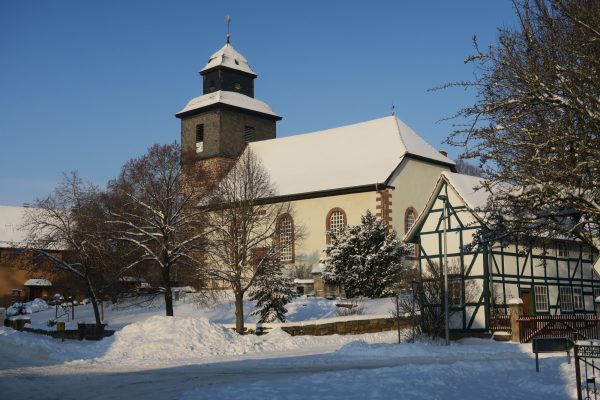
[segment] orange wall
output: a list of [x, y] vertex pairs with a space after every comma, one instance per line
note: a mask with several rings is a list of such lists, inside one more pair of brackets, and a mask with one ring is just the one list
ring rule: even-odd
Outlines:
[[21, 289], [21, 300], [29, 298], [29, 289], [23, 285], [28, 279], [37, 278], [49, 279], [53, 285], [47, 292], [49, 297], [58, 292], [65, 296], [71, 295], [80, 300], [86, 297], [85, 287], [74, 277], [68, 273], [52, 271], [42, 264], [34, 266], [31, 255], [23, 255], [19, 257], [15, 257], [16, 251], [12, 249], [0, 249], [0, 307], [8, 307], [11, 303], [11, 293], [12, 289]]

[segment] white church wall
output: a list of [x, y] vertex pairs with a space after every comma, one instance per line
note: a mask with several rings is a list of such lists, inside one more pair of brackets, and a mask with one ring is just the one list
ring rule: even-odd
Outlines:
[[401, 238], [406, 233], [405, 220], [405, 213], [408, 208], [414, 208], [417, 213], [421, 213], [425, 206], [431, 193], [431, 188], [434, 187], [442, 171], [450, 168], [431, 163], [409, 158], [405, 158], [391, 180], [391, 185], [395, 187], [392, 198], [392, 226]]
[[296, 244], [295, 259], [295, 264], [302, 264], [313, 265], [318, 263], [320, 258], [324, 255], [323, 251], [327, 243], [326, 230], [326, 219], [329, 211], [335, 208], [341, 208], [345, 212], [347, 220], [346, 222], [348, 226], [360, 224], [360, 218], [369, 210], [375, 214], [376, 210], [376, 191], [358, 193], [324, 197], [294, 201], [292, 204], [294, 209], [294, 220], [296, 224], [302, 226], [305, 232], [305, 238], [300, 242]]

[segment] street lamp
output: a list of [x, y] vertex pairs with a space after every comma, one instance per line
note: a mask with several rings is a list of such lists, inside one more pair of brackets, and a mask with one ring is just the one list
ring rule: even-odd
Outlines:
[[413, 278], [411, 284], [413, 298], [412, 309], [412, 341], [414, 344], [415, 338], [415, 334], [416, 314], [415, 306], [416, 300], [416, 296], [418, 285], [417, 281]]
[[400, 299], [400, 291], [398, 291], [396, 295], [396, 319], [397, 327], [398, 343], [401, 343], [401, 336], [400, 317], [400, 303], [399, 305]]
[[444, 256], [443, 266], [444, 280], [444, 307], [445, 329], [445, 344], [449, 346], [449, 313], [448, 284], [447, 253], [447, 207], [448, 195], [439, 194], [437, 198], [443, 201], [443, 205], [442, 216], [444, 224], [443, 229], [443, 240], [444, 244], [443, 248]]

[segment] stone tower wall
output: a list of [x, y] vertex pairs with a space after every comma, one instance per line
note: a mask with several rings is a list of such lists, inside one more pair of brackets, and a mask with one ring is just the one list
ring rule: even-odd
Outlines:
[[192, 116], [184, 117], [181, 122], [182, 142], [183, 151], [195, 151], [196, 142], [195, 137], [197, 124], [204, 124], [204, 150], [196, 155], [196, 159], [205, 159], [217, 156], [232, 158], [237, 158], [245, 148], [244, 133], [245, 126], [252, 126], [255, 130], [254, 141], [273, 139], [276, 135], [276, 125], [275, 121], [251, 114], [230, 109], [214, 108]]

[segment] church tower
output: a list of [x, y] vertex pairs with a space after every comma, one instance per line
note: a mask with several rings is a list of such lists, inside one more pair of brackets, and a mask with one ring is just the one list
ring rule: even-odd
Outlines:
[[282, 119], [265, 103], [254, 98], [254, 81], [257, 76], [245, 58], [231, 46], [228, 33], [226, 44], [211, 56], [207, 63], [200, 71], [203, 81], [203, 94], [189, 101], [185, 107], [175, 115], [181, 120], [181, 144], [187, 160], [191, 159], [214, 179], [219, 179], [229, 168], [244, 149], [248, 142], [276, 138], [276, 122]]

